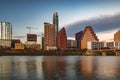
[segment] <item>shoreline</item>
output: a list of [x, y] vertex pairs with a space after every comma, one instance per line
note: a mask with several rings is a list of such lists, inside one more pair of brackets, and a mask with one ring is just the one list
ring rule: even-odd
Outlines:
[[[92, 54], [87, 54], [86, 51], [73, 50], [61, 51], [33, 51], [31, 50], [27, 51], [0, 51], [0, 56], [104, 56], [99, 53], [94, 53], [96, 54], [90, 53]], [[108, 55], [104, 55], [107, 56], [117, 56], [114, 54], [106, 54]], [[119, 56], [120, 56], [120, 55], [116, 55]]]

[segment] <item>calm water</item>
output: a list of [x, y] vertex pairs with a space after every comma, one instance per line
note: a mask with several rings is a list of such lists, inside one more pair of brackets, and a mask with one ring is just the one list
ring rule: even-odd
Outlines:
[[0, 56], [0, 80], [120, 80], [120, 57], [113, 56], [105, 57], [93, 57], [87, 56], [83, 57], [77, 56], [59, 57], [53, 56], [45, 56], [47, 57], [41, 56], [43, 57], [37, 56], [15, 56], [7, 57]]

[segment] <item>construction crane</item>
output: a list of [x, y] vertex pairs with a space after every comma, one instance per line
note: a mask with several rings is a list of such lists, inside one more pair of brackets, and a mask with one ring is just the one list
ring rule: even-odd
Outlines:
[[38, 28], [37, 28], [29, 26], [29, 28], [27, 25], [26, 29], [29, 29], [29, 35], [31, 33], [31, 29], [40, 29]]

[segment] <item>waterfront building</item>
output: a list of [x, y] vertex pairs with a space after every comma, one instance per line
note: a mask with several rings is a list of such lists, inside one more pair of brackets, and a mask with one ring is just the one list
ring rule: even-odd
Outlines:
[[120, 42], [116, 42], [115, 41], [111, 42], [107, 42], [106, 45], [108, 47], [111, 49], [120, 49]]
[[119, 42], [120, 42], [120, 30], [118, 30], [114, 35], [114, 41]]
[[42, 48], [40, 44], [25, 44], [24, 47], [26, 50], [41, 50], [41, 48]]
[[93, 41], [89, 41], [87, 44], [87, 49], [90, 50], [95, 50], [108, 49], [120, 49], [120, 43], [118, 42], [112, 41], [114, 42], [105, 42]]
[[24, 50], [24, 44], [22, 43], [15, 43], [15, 50]]
[[85, 27], [85, 28], [82, 32], [78, 33], [79, 35], [78, 40], [79, 40], [78, 44], [79, 42], [79, 49], [87, 49], [87, 42], [90, 41], [99, 41], [96, 35], [91, 26], [89, 26]]
[[67, 37], [66, 33], [65, 28], [62, 28], [58, 33], [58, 49], [63, 50], [67, 49]]
[[88, 41], [87, 45], [87, 49], [90, 50], [95, 50], [93, 49], [99, 50], [103, 48], [107, 47], [106, 44], [106, 42], [102, 42], [94, 41]]
[[11, 40], [12, 38], [12, 24], [9, 22], [0, 22], [0, 39], [7, 40]]
[[76, 40], [68, 39], [67, 40], [67, 47], [70, 48], [76, 48], [77, 46], [77, 41]]
[[59, 26], [58, 13], [56, 12], [54, 13], [53, 14], [53, 24], [55, 24], [56, 30], [56, 37], [58, 35], [59, 27]]
[[6, 40], [0, 39], [0, 47], [7, 48], [5, 47], [9, 47], [10, 49], [11, 45], [11, 40]]
[[56, 29], [54, 24], [46, 23], [44, 23], [44, 50], [49, 50], [54, 49], [52, 50], [57, 49], [56, 44]]
[[11, 47], [14, 48], [15, 48], [15, 44], [17, 43], [21, 43], [20, 39], [12, 39], [11, 43]]

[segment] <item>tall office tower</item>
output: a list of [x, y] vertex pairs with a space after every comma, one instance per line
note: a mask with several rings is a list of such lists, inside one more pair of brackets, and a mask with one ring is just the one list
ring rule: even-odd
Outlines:
[[120, 42], [120, 30], [118, 30], [114, 35], [114, 41], [119, 42]]
[[55, 24], [56, 28], [56, 35], [58, 35], [59, 26], [58, 13], [56, 11], [53, 15], [53, 24]]
[[0, 39], [11, 40], [12, 38], [12, 24], [8, 22], [0, 22]]
[[58, 33], [58, 49], [63, 50], [67, 49], [67, 37], [66, 33], [65, 28], [62, 28]]
[[55, 25], [53, 24], [48, 23], [44, 23], [44, 50], [48, 50], [57, 49], [56, 44], [56, 32], [55, 34], [56, 30]]

